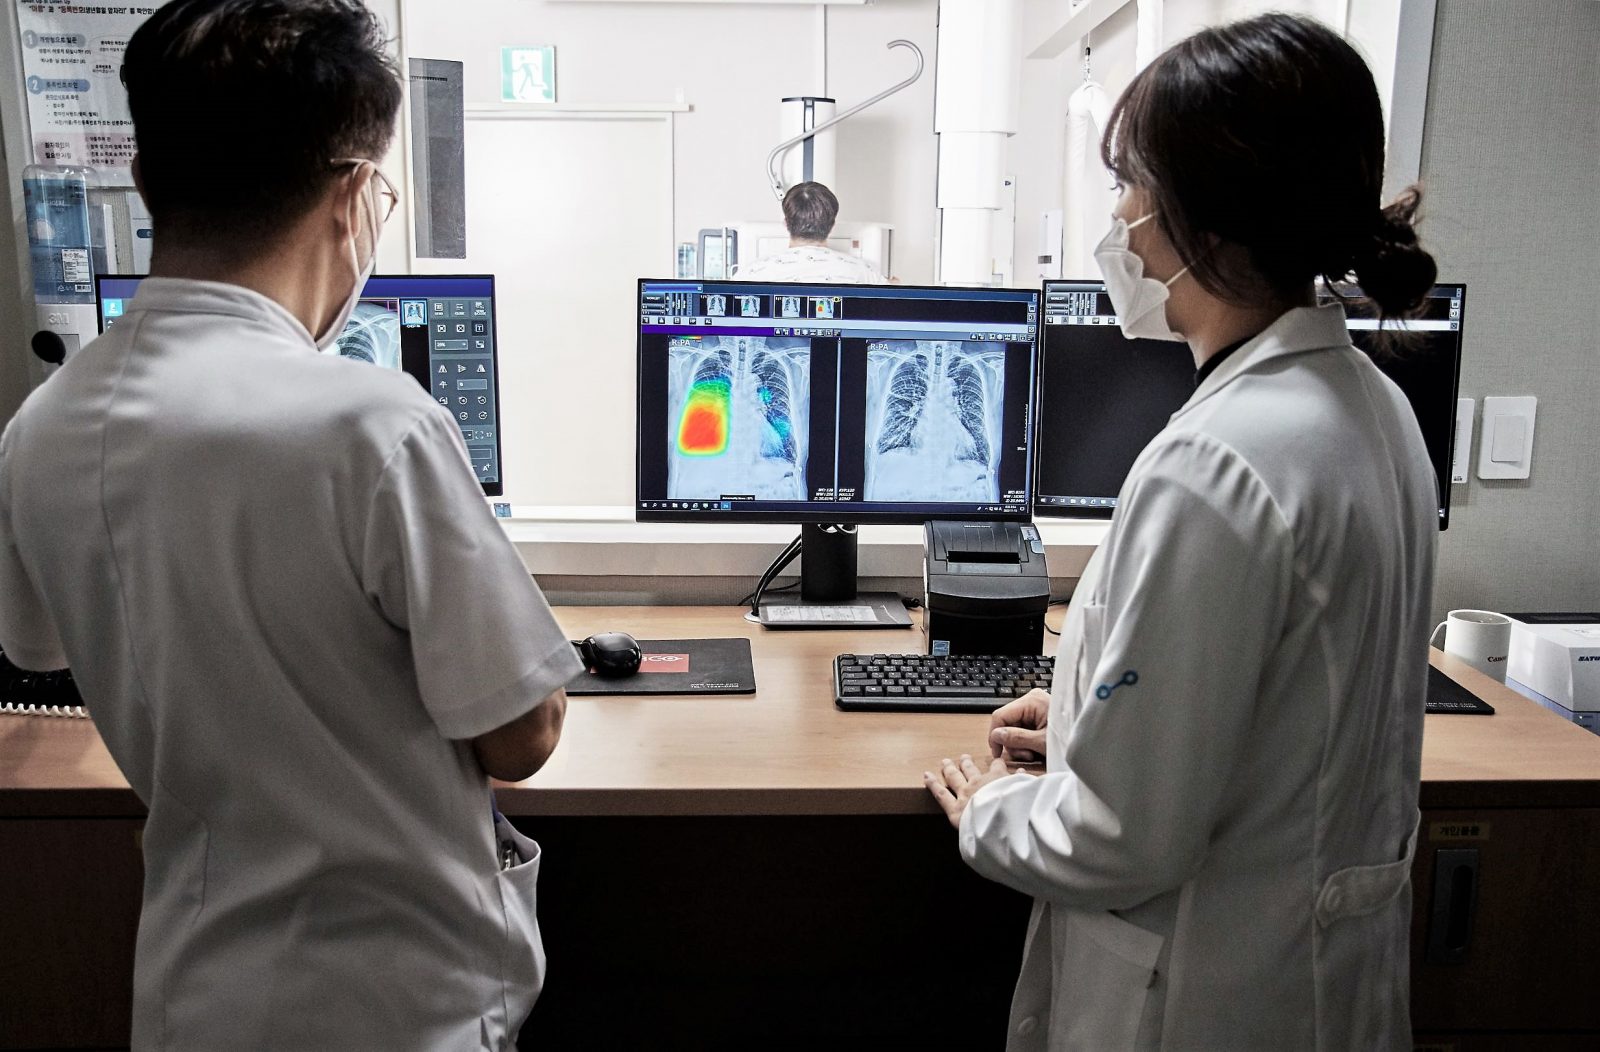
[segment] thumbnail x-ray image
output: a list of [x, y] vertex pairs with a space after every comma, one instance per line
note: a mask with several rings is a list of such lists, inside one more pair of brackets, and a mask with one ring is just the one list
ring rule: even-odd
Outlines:
[[668, 419], [668, 498], [706, 501], [727, 495], [750, 496], [762, 500], [807, 500], [806, 467], [808, 440], [810, 342], [802, 338], [730, 337], [676, 338], [669, 344]]
[[867, 415], [865, 500], [872, 501], [998, 502], [1005, 364], [1004, 349], [992, 344], [968, 342], [893, 340], [869, 344], [867, 362]]
[[336, 343], [337, 353], [343, 357], [365, 361], [396, 370], [401, 369], [400, 323], [398, 302], [391, 300], [363, 300], [358, 302]]

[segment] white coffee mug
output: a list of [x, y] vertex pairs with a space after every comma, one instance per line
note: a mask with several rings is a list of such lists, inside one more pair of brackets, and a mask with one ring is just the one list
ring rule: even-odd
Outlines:
[[1504, 684], [1513, 621], [1502, 614], [1485, 610], [1459, 609], [1448, 612], [1446, 621], [1439, 624], [1430, 636], [1431, 643], [1441, 629], [1445, 630], [1444, 651], [1463, 660], [1497, 681]]

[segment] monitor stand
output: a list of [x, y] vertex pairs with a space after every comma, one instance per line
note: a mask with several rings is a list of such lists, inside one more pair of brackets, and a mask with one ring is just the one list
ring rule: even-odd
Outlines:
[[857, 572], [857, 528], [853, 525], [830, 525], [808, 524], [801, 527], [801, 585], [799, 601], [779, 596], [764, 598], [759, 608], [759, 622], [768, 628], [795, 629], [858, 629], [911, 627], [912, 622], [899, 596], [893, 593], [858, 593], [856, 588]]

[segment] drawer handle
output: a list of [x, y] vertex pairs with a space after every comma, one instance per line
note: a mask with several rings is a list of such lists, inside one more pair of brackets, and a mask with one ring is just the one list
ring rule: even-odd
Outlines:
[[1474, 848], [1436, 850], [1430, 917], [1430, 928], [1425, 960], [1427, 964], [1456, 965], [1465, 963], [1472, 939], [1479, 881], [1479, 850]]

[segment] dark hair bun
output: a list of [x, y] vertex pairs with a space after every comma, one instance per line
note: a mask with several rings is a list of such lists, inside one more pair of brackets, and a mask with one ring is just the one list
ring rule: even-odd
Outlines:
[[1420, 245], [1415, 227], [1422, 193], [1414, 186], [1404, 191], [1394, 202], [1380, 210], [1371, 237], [1356, 253], [1354, 272], [1364, 295], [1374, 303], [1384, 318], [1405, 317], [1420, 307], [1437, 279], [1437, 266], [1433, 256]]

